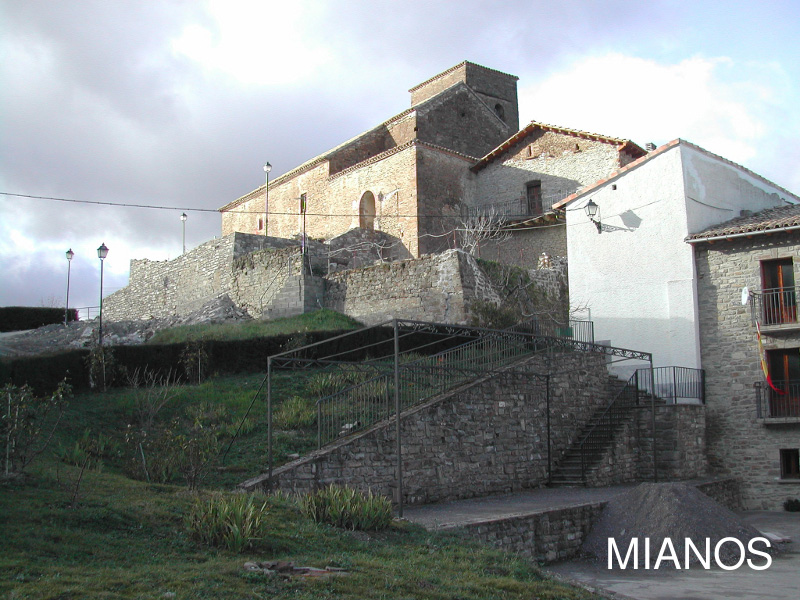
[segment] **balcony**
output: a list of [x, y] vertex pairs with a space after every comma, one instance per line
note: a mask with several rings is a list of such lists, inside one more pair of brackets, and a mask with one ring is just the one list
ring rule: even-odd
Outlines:
[[762, 290], [753, 294], [751, 308], [754, 320], [759, 320], [763, 333], [775, 333], [800, 330], [800, 322], [798, 322], [798, 312], [797, 308], [798, 286]]
[[774, 390], [765, 382], [756, 382], [754, 385], [756, 401], [756, 410], [757, 418], [761, 420], [766, 424], [800, 423], [800, 380], [778, 380], [772, 382], [778, 391]]
[[552, 212], [553, 204], [572, 194], [576, 190], [570, 189], [568, 190], [558, 191], [553, 194], [529, 197], [522, 197], [511, 200], [500, 202], [487, 203], [475, 206], [467, 206], [465, 217], [470, 218], [487, 218], [493, 222], [499, 222], [512, 223], [537, 217]]

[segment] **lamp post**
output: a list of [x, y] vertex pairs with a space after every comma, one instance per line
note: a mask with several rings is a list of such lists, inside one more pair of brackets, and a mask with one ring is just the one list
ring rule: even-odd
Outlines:
[[271, 164], [268, 162], [266, 162], [263, 168], [265, 173], [266, 178], [265, 189], [265, 218], [264, 223], [265, 237], [268, 236], [268, 222], [269, 202], [268, 198], [269, 182], [269, 174], [272, 168]]
[[180, 218], [182, 222], [182, 245], [183, 249], [182, 254], [185, 254], [186, 247], [185, 240], [185, 229], [187, 217], [186, 213], [185, 212], [181, 214]]
[[98, 256], [101, 262], [100, 285], [100, 298], [99, 321], [99, 347], [103, 345], [102, 313], [103, 293], [103, 280], [104, 260], [108, 254], [109, 249], [108, 249], [103, 242], [97, 250]]
[[69, 303], [70, 274], [71, 270], [71, 262], [74, 256], [74, 252], [70, 249], [66, 253], [66, 257], [68, 261], [68, 271], [66, 291], [65, 316], [64, 323], [66, 327], [68, 323]]

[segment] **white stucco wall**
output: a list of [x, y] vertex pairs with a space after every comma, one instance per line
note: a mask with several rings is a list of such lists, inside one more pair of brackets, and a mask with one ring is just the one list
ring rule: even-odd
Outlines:
[[[611, 345], [654, 353], [654, 366], [701, 367], [697, 301], [697, 283], [692, 247], [684, 241], [687, 235], [738, 217], [743, 208], [754, 212], [783, 203], [781, 191], [763, 180], [723, 159], [683, 142], [635, 166], [567, 206], [567, 237], [571, 307], [578, 317], [590, 318], [595, 324], [595, 339], [608, 340]], [[599, 217], [604, 227], [600, 235], [585, 215], [584, 207], [590, 198], [599, 206]], [[635, 366], [631, 363], [618, 363], [611, 369], [626, 376]]]
[[[700, 366], [699, 345], [696, 324], [694, 270], [691, 246], [683, 242], [687, 232], [680, 147], [675, 147], [653, 158], [569, 205], [567, 213], [570, 300], [573, 310], [586, 306], [595, 325], [595, 339], [608, 341], [614, 346], [652, 352], [655, 366], [677, 365], [696, 368]], [[583, 209], [590, 197], [599, 207], [599, 217], [605, 228], [600, 235], [587, 218]], [[620, 363], [611, 368], [625, 375], [639, 365]]]

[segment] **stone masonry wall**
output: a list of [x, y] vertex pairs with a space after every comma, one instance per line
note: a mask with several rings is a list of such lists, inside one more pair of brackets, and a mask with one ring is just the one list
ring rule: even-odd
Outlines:
[[[407, 504], [424, 503], [501, 493], [542, 486], [547, 480], [547, 398], [545, 381], [518, 371], [508, 371], [492, 377], [486, 377], [403, 413], [401, 431], [404, 478], [404, 499]], [[293, 492], [306, 492], [331, 483], [341, 483], [391, 496], [395, 488], [395, 421], [388, 421], [343, 439], [274, 471], [274, 487]], [[602, 391], [607, 377], [603, 355], [567, 353], [556, 356], [559, 374], [550, 378], [551, 449], [554, 463], [573, 440], [576, 432], [598, 407], [609, 400]], [[545, 358], [539, 356], [526, 360], [524, 368], [546, 373], [553, 367]], [[259, 476], [242, 485], [251, 489], [266, 485], [266, 476]]]
[[453, 250], [421, 259], [380, 264], [360, 269], [331, 273], [328, 278], [325, 307], [347, 314], [367, 324], [373, 324], [394, 318], [401, 318], [456, 323], [465, 323], [467, 319], [467, 308], [465, 301], [470, 292], [465, 290], [462, 281], [461, 253]]
[[[781, 479], [779, 450], [800, 448], [800, 419], [783, 419], [784, 423], [774, 424], [768, 419], [757, 419], [754, 384], [765, 380], [761, 371], [755, 328], [751, 320], [750, 307], [741, 305], [741, 290], [745, 285], [751, 290], [761, 290], [761, 260], [794, 257], [794, 282], [800, 282], [800, 232], [756, 236], [695, 246], [695, 260], [698, 279], [698, 291], [701, 357], [706, 374], [707, 400], [707, 441], [710, 464], [713, 472], [731, 475], [741, 479], [744, 508], [780, 510], [785, 499], [800, 497], [800, 479]], [[763, 341], [765, 349], [800, 349], [800, 328], [776, 333], [763, 327]]]

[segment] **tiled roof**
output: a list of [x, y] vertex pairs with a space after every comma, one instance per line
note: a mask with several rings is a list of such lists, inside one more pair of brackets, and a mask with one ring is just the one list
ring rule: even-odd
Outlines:
[[607, 136], [569, 128], [550, 125], [532, 120], [529, 124], [482, 158], [471, 168], [474, 173], [485, 167], [537, 128], [558, 133], [564, 133], [585, 139], [594, 140], [616, 145], [620, 151], [624, 149], [630, 150], [634, 156], [641, 156], [645, 154], [645, 150], [629, 140]]
[[579, 190], [553, 206], [554, 210], [563, 208], [574, 200], [594, 191], [609, 182], [618, 178], [652, 159], [677, 146], [685, 146], [693, 149], [708, 156], [728, 164], [769, 185], [790, 197], [795, 201], [800, 202], [800, 197], [777, 185], [760, 175], [743, 166], [721, 156], [708, 151], [683, 139], [678, 138], [663, 145], [610, 174], [609, 176]]
[[800, 229], [800, 203], [766, 209], [752, 214], [741, 216], [687, 237], [687, 241], [692, 242], [708, 241], [714, 239], [734, 236], [766, 234], [789, 228]]
[[433, 81], [449, 74], [468, 64], [493, 73], [504, 75], [515, 80], [519, 79], [517, 76], [506, 73], [467, 61], [462, 61], [462, 62], [440, 73], [417, 85], [409, 89], [408, 92], [413, 92], [428, 84]]

